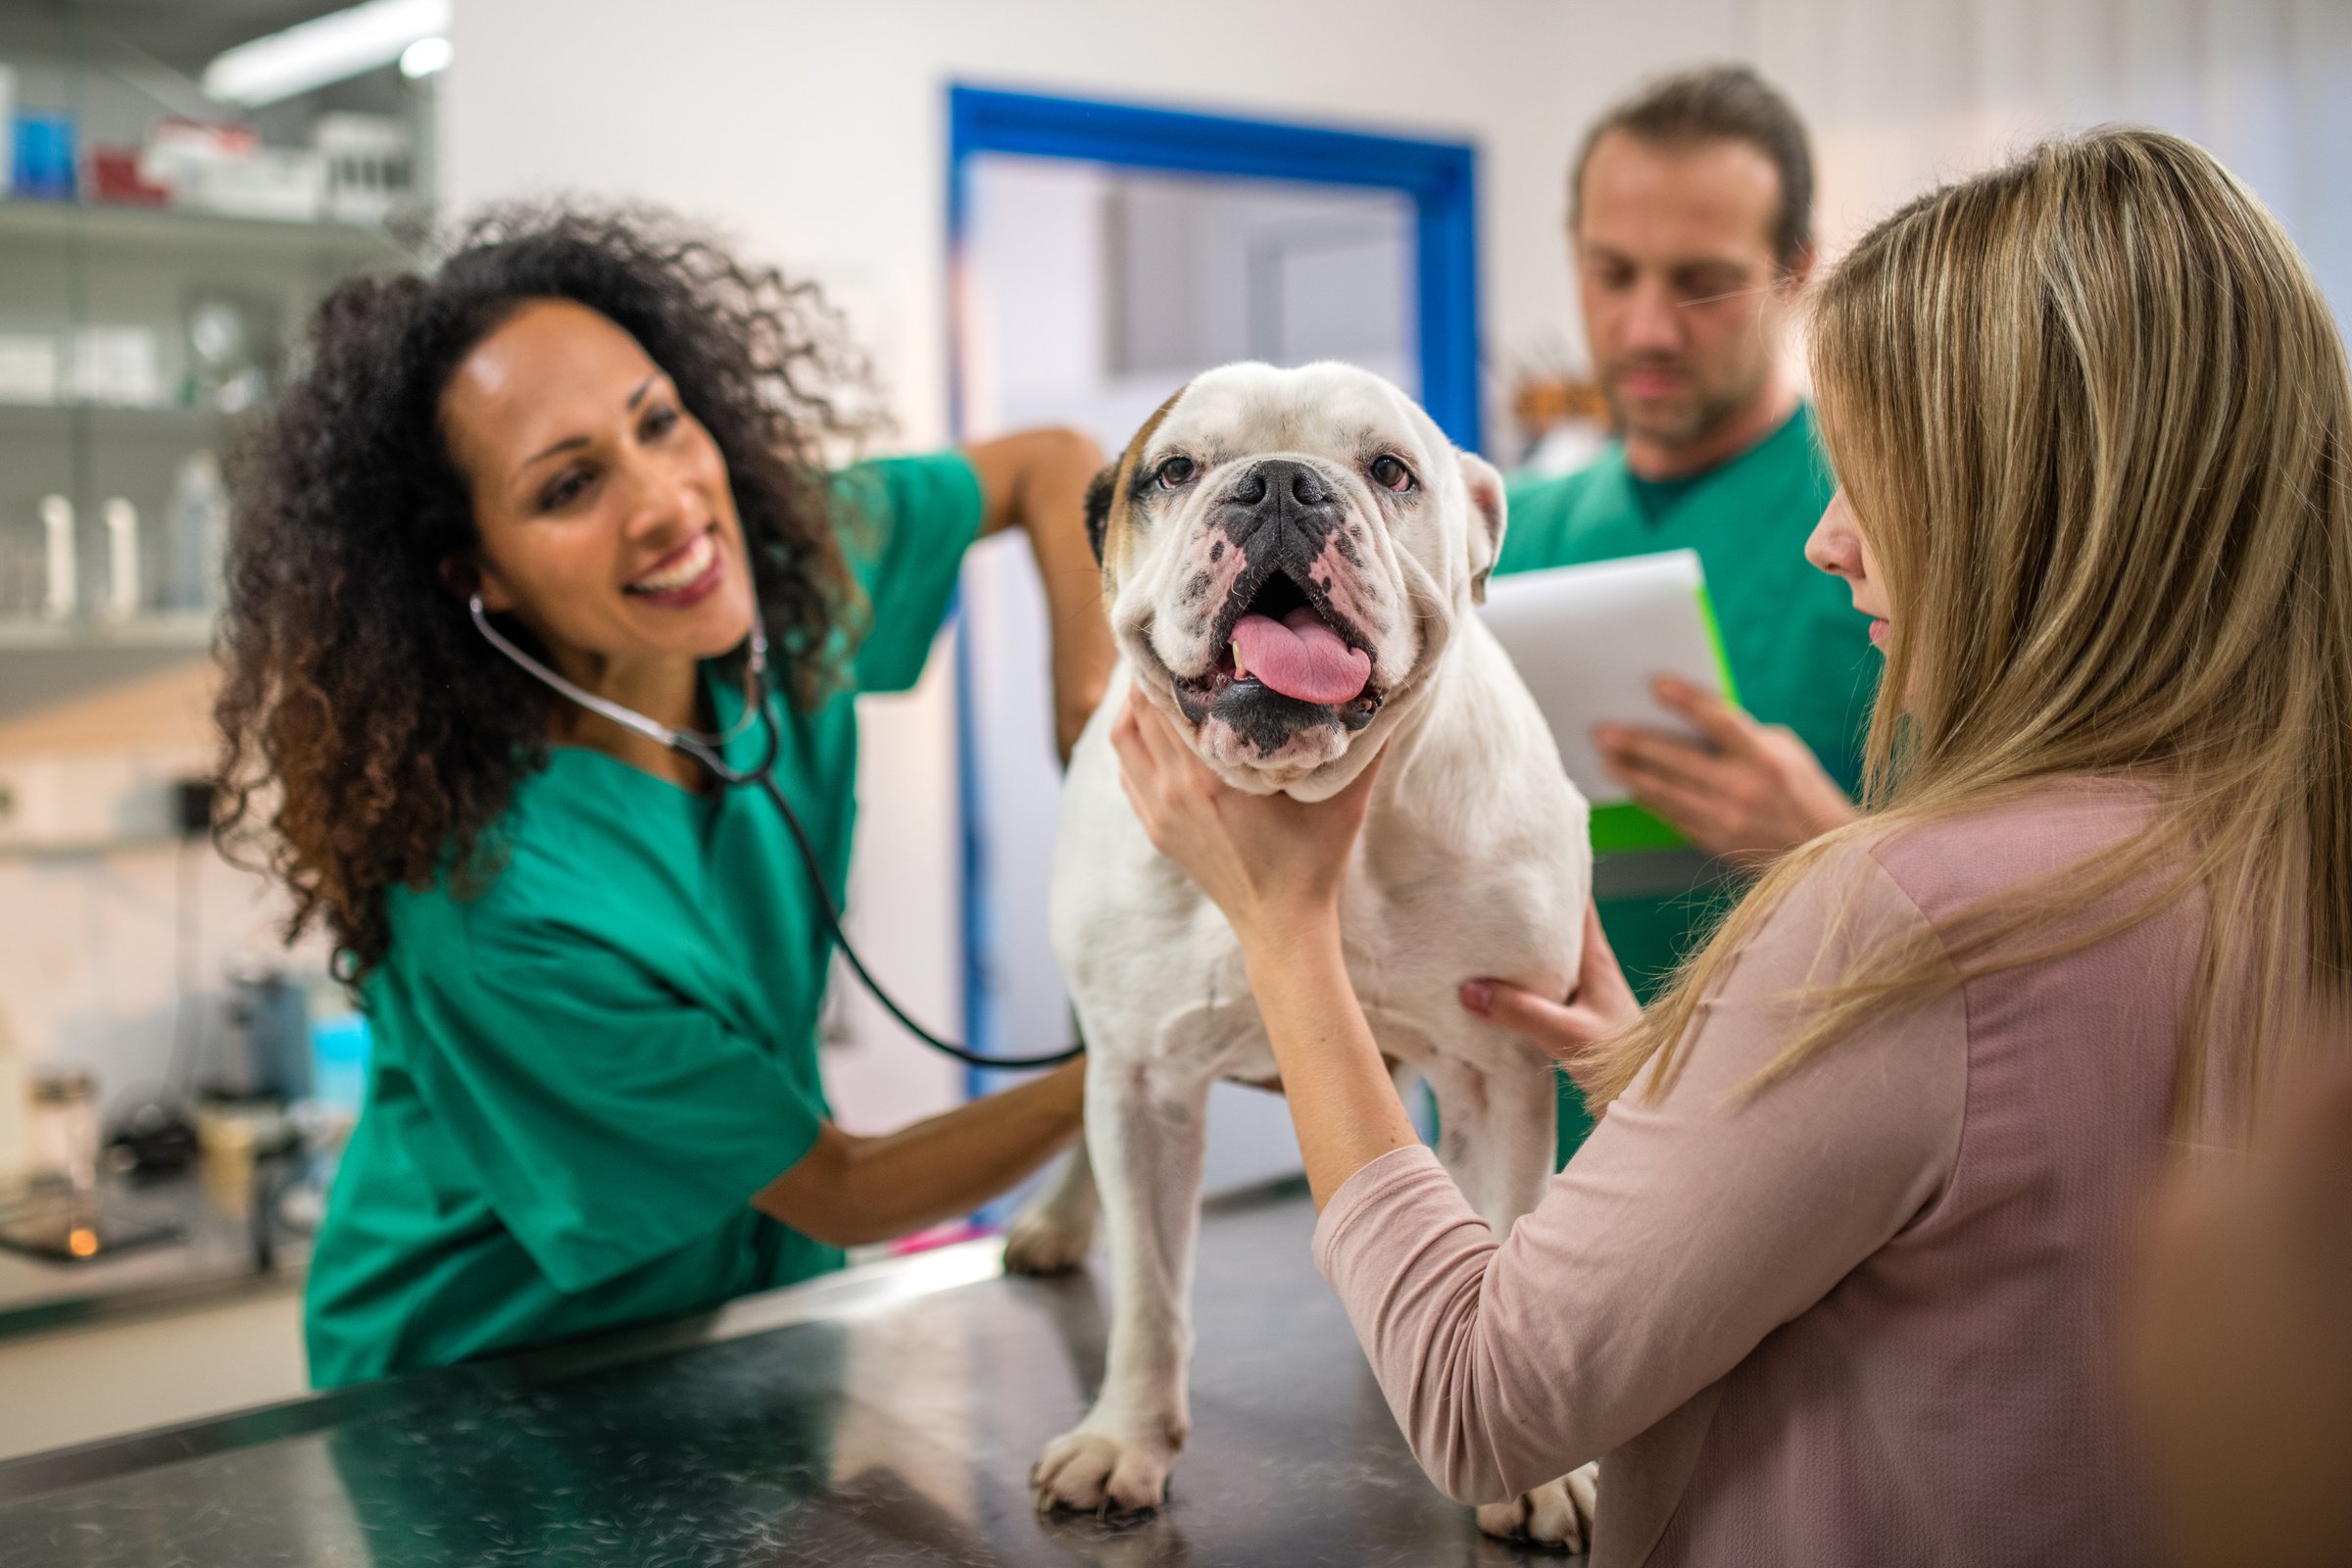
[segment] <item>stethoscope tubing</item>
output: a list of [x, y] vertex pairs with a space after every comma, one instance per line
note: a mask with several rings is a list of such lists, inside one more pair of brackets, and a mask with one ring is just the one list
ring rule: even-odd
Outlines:
[[[478, 594], [469, 598], [468, 611], [479, 632], [510, 660], [570, 701], [694, 760], [726, 788], [757, 787], [773, 803], [788, 830], [827, 932], [862, 988], [905, 1029], [927, 1046], [967, 1065], [994, 1070], [1031, 1070], [1060, 1065], [1085, 1054], [1082, 1042], [1055, 1053], [1026, 1056], [998, 1056], [981, 1054], [938, 1036], [914, 1020], [871, 974], [846, 932], [813, 843], [774, 775], [782, 753], [782, 729], [773, 711], [765, 679], [767, 641], [756, 610], [746, 669], [746, 713], [722, 735], [679, 731], [575, 685], [502, 634], [492, 624]], [[763, 729], [761, 760], [750, 770], [739, 769], [726, 760], [723, 750], [755, 721]]]

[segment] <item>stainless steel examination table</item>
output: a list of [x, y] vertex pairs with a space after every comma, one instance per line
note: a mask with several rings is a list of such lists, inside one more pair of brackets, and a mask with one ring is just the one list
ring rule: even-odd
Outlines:
[[1101, 1370], [1106, 1325], [1106, 1269], [1050, 1282], [1000, 1278], [996, 1243], [972, 1243], [737, 1302], [713, 1316], [326, 1395], [223, 1419], [0, 1464], [0, 1567], [234, 1565], [613, 1565], [617, 1568], [785, 1568], [789, 1565], [1344, 1565], [1348, 1568], [1574, 1561], [1481, 1539], [1467, 1511], [1438, 1494], [1410, 1460], [1336, 1300], [1307, 1256], [1312, 1209], [1296, 1190], [1210, 1205], [1199, 1258], [1192, 1437], [1160, 1512], [1126, 1526], [1033, 1513], [1025, 1474], [1044, 1443], [1078, 1420]]

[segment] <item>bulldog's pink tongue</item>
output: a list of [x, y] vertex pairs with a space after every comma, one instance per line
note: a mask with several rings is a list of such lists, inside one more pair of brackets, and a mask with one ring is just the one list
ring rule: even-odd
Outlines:
[[1279, 623], [1263, 613], [1244, 615], [1232, 630], [1237, 660], [1245, 673], [1270, 689], [1295, 700], [1317, 704], [1342, 704], [1355, 699], [1368, 683], [1371, 665], [1368, 654], [1348, 646], [1309, 608], [1299, 607]]

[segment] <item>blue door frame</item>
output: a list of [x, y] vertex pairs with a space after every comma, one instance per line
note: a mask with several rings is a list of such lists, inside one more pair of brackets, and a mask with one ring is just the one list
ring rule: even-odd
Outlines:
[[[1398, 191], [1413, 202], [1420, 402], [1455, 444], [1473, 452], [1481, 446], [1475, 155], [1471, 146], [1317, 126], [953, 85], [949, 105], [948, 222], [951, 259], [961, 257], [969, 213], [970, 160], [980, 154], [1025, 155], [1204, 175], [1290, 180]], [[959, 810], [961, 816], [964, 1012], [969, 1045], [988, 1054], [1032, 1053], [1053, 1043], [996, 1041], [988, 1004], [988, 920], [980, 893], [987, 875], [972, 730], [969, 660], [959, 647], [956, 672]], [[965, 433], [957, 303], [951, 298], [950, 426], [959, 440]], [[986, 1074], [967, 1070], [966, 1092], [980, 1093]]]
[[[1057, 158], [1199, 174], [1293, 180], [1396, 191], [1414, 203], [1420, 402], [1443, 430], [1465, 450], [1480, 449], [1475, 153], [1471, 145], [962, 86], [950, 87], [949, 239], [952, 254], [960, 254], [968, 213], [969, 160], [982, 152]], [[951, 419], [961, 434], [960, 378], [951, 381]]]

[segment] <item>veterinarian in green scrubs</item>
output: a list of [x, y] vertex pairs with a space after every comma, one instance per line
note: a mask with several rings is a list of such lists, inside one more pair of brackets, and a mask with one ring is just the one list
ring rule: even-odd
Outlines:
[[1081, 437], [1046, 431], [826, 475], [802, 458], [831, 411], [810, 396], [830, 324], [728, 261], [691, 260], [644, 225], [553, 213], [512, 219], [424, 280], [346, 285], [319, 313], [309, 373], [280, 402], [242, 514], [224, 702], [233, 801], [282, 800], [266, 833], [303, 917], [325, 922], [358, 988], [375, 1041], [368, 1102], [340, 1167], [310, 1269], [306, 1321], [313, 1382], [335, 1386], [713, 1305], [840, 1266], [843, 1246], [887, 1239], [970, 1210], [1067, 1144], [1078, 1128], [1080, 1062], [884, 1138], [853, 1138], [831, 1124], [814, 1041], [832, 946], [777, 810], [754, 790], [721, 791], [679, 755], [552, 695], [490, 643], [466, 605], [579, 687], [677, 727], [733, 734], [724, 755], [748, 771], [765, 748], [745, 717], [742, 650], [757, 604], [772, 644], [782, 789], [808, 826], [833, 900], [843, 898], [854, 823], [858, 694], [906, 690], [919, 677], [969, 543], [998, 526], [1030, 532], [1055, 612], [1055, 684], [1066, 734], [1098, 696], [1110, 663], [1081, 502], [1100, 455]]
[[[1876, 673], [1867, 625], [1840, 585], [1805, 563], [1804, 544], [1835, 492], [1813, 422], [1780, 352], [1793, 299], [1812, 267], [1810, 156], [1803, 127], [1785, 99], [1747, 70], [1731, 67], [1667, 78], [1606, 114], [1591, 130], [1572, 173], [1571, 246], [1594, 372], [1621, 437], [1586, 470], [1511, 486], [1500, 572], [1583, 564], [1686, 548], [1698, 553], [1742, 711], [1710, 693], [1668, 684], [1658, 696], [1707, 737], [1704, 746], [1641, 726], [1637, 713], [1595, 732], [1596, 747], [1617, 780], [1695, 850], [1622, 852], [1596, 838], [1595, 901], [1603, 929], [1637, 994], [1646, 1001], [1685, 955], [1705, 942], [1741, 873], [1850, 816]], [[1539, 1038], [1560, 1032], [1561, 1002], [1487, 980], [1464, 988], [1464, 1004]], [[1581, 1099], [1563, 1075], [1559, 1154], [1563, 1162], [1591, 1128]]]
[[[1806, 564], [1801, 545], [1836, 489], [1819, 455], [1811, 409], [1800, 405], [1761, 443], [1717, 467], [1674, 481], [1645, 481], [1629, 468], [1623, 447], [1613, 448], [1592, 466], [1566, 478], [1511, 487], [1508, 498], [1508, 526], [1498, 570], [1506, 572], [1583, 564], [1686, 548], [1698, 553], [1737, 689], [1747, 712], [1764, 723], [1788, 727], [1844, 793], [1855, 789], [1874, 678], [1867, 618], [1856, 613], [1837, 581]], [[1609, 896], [1604, 881], [1600, 910], [1610, 942], [1639, 993], [1646, 998], [1722, 903], [1716, 886]]]

